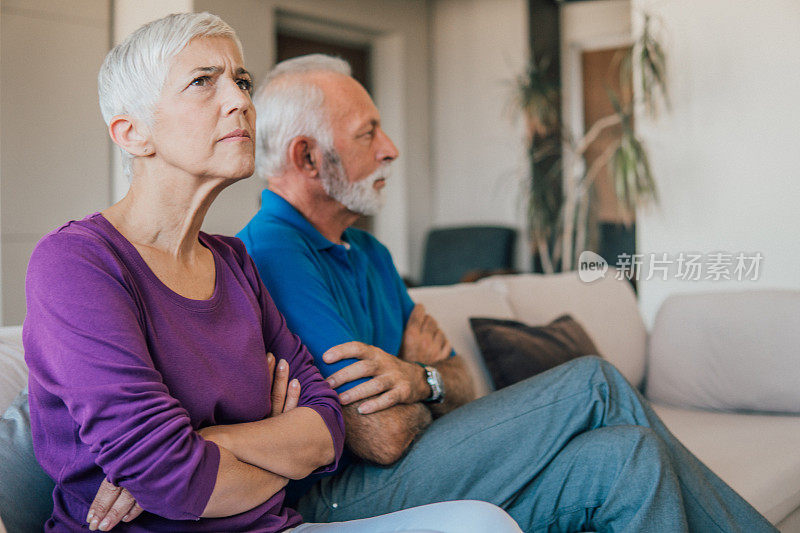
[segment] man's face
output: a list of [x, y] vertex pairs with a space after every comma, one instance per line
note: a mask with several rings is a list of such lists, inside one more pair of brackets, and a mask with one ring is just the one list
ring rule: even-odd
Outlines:
[[327, 194], [355, 213], [373, 215], [382, 207], [384, 200], [383, 189], [389, 176], [389, 165], [399, 155], [396, 147], [380, 126], [380, 115], [368, 94], [359, 83], [349, 77], [336, 74], [327, 78], [323, 86], [326, 96], [334, 142], [333, 148], [324, 151], [320, 168], [320, 178]]

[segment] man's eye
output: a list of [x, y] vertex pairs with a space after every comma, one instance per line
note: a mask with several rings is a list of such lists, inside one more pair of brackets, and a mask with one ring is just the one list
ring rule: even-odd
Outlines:
[[210, 76], [202, 76], [195, 78], [190, 84], [190, 85], [197, 86], [203, 86], [207, 85], [210, 80]]
[[241, 90], [248, 92], [248, 93], [252, 91], [253, 85], [250, 79], [242, 78], [237, 80], [237, 84]]

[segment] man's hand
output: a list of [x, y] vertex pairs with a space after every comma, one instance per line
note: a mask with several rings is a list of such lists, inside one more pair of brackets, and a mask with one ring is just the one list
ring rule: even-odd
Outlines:
[[341, 404], [346, 405], [369, 398], [357, 408], [360, 414], [374, 413], [399, 404], [411, 404], [419, 402], [430, 396], [430, 388], [426, 381], [424, 369], [417, 365], [393, 356], [377, 347], [354, 341], [332, 347], [323, 354], [323, 359], [328, 365], [344, 359], [354, 358], [358, 361], [336, 372], [326, 379], [333, 389], [346, 383], [362, 378], [373, 378], [368, 381], [340, 394]]
[[429, 365], [445, 360], [451, 355], [452, 347], [433, 317], [427, 314], [423, 305], [417, 303], [412, 311], [404, 331], [400, 353], [400, 358], [406, 361], [417, 362]]
[[125, 489], [114, 485], [104, 478], [92, 503], [86, 520], [89, 525], [89, 530], [94, 530], [109, 531], [121, 521], [130, 522], [144, 511], [136, 502], [132, 495]]

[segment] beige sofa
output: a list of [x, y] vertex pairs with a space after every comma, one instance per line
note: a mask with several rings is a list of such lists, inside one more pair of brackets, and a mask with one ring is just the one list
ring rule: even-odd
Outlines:
[[581, 282], [576, 274], [500, 276], [469, 284], [413, 289], [411, 298], [424, 305], [437, 320], [459, 354], [465, 356], [483, 394], [491, 390], [490, 380], [468, 322], [468, 317], [490, 317], [512, 319], [535, 325], [542, 325], [567, 312], [585, 327], [603, 357], [614, 363], [630, 382], [644, 391], [668, 427], [695, 454], [783, 532], [800, 532], [800, 350], [800, 291], [769, 291], [677, 296], [665, 300], [649, 335], [645, 327], [633, 292], [627, 282], [615, 280], [612, 271], [604, 279], [588, 284]]
[[[800, 292], [769, 292], [673, 297], [665, 302], [649, 335], [639, 313], [636, 300], [627, 282], [615, 280], [612, 275], [590, 284], [581, 283], [575, 273], [550, 276], [526, 275], [489, 278], [476, 283], [414, 289], [411, 295], [434, 315], [458, 352], [465, 356], [483, 395], [492, 389], [468, 323], [468, 317], [512, 318], [531, 324], [543, 324], [564, 313], [570, 313], [589, 332], [602, 356], [616, 365], [632, 384], [644, 389], [669, 428], [702, 460], [784, 532], [800, 532], [800, 405], [800, 366], [797, 362], [800, 330]], [[21, 327], [0, 328], [0, 413], [24, 387], [27, 371], [22, 357]], [[785, 414], [747, 414], [719, 411], [729, 406], [739, 409], [781, 411]]]

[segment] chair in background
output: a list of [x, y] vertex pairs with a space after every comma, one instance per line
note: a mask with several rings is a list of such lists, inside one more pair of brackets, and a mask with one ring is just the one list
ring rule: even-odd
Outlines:
[[421, 285], [444, 285], [457, 283], [464, 280], [465, 276], [480, 271], [484, 272], [509, 271], [514, 268], [514, 256], [517, 232], [514, 228], [498, 226], [463, 226], [459, 227], [435, 228], [430, 230], [427, 236], [424, 253]]

